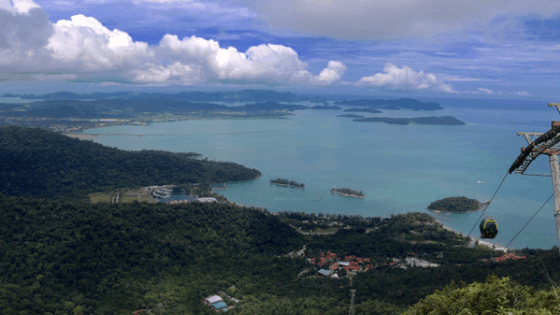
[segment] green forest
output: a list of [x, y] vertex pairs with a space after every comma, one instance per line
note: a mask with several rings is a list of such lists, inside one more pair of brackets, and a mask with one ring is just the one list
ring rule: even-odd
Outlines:
[[198, 153], [174, 153], [150, 150], [128, 151], [111, 148], [89, 141], [84, 141], [72, 138], [45, 129], [11, 126], [0, 127], [0, 192], [6, 195], [61, 199], [84, 199], [89, 193], [118, 188], [173, 184], [208, 183], [219, 183], [250, 180], [260, 176], [260, 172], [235, 163], [201, 160]]
[[329, 191], [332, 193], [337, 193], [350, 195], [362, 197], [365, 197], [365, 194], [361, 191], [356, 190], [348, 188], [333, 188]]
[[[347, 314], [350, 306], [350, 290], [356, 290], [355, 304], [356, 314], [531, 314], [529, 310], [537, 310], [539, 314], [557, 314], [560, 301], [554, 292], [560, 279], [560, 258], [557, 247], [547, 250], [526, 249], [515, 251], [519, 259], [504, 259], [504, 253], [480, 246], [469, 247], [467, 238], [446, 229], [426, 213], [411, 213], [380, 218], [318, 213], [285, 212], [271, 213], [265, 209], [242, 207], [223, 200], [218, 203], [189, 202], [175, 205], [134, 201], [120, 204], [92, 203], [81, 197], [87, 192], [104, 187], [135, 187], [160, 183], [217, 182], [255, 178], [259, 172], [236, 164], [202, 161], [195, 153], [181, 154], [151, 151], [129, 152], [104, 147], [88, 141], [80, 141], [39, 129], [0, 127], [0, 153], [6, 164], [18, 168], [11, 171], [9, 167], [2, 165], [2, 176], [11, 180], [3, 184], [0, 196], [0, 314], [11, 315], [39, 314], [43, 315], [160, 314], [216, 314], [212, 308], [204, 304], [204, 298], [219, 294], [226, 302], [232, 314]], [[367, 261], [367, 267], [354, 274], [338, 269], [339, 279], [316, 276], [323, 263], [310, 259], [322, 257], [327, 253], [348, 261], [352, 257]], [[119, 170], [127, 157], [143, 165], [127, 173]], [[18, 173], [28, 168], [40, 173], [42, 178], [34, 177], [35, 182]], [[73, 179], [73, 184], [59, 190], [68, 178]], [[166, 167], [184, 170], [179, 176]], [[329, 233], [312, 233], [329, 227]], [[79, 153], [86, 154], [91, 162], [81, 158]], [[79, 186], [77, 179], [92, 185]], [[421, 267], [418, 263], [429, 263], [431, 267]]]
[[278, 179], [271, 179], [270, 182], [272, 184], [283, 185], [301, 188], [303, 188], [306, 186], [302, 183], [298, 183], [298, 182], [280, 178], [276, 178]]

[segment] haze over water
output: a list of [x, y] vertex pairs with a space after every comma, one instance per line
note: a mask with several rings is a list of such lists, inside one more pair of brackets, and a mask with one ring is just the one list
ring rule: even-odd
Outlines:
[[[547, 109], [545, 102], [529, 110], [489, 108], [483, 104], [468, 106], [441, 103], [447, 109], [433, 112], [387, 111], [376, 116], [401, 117], [435, 116], [452, 115], [466, 122], [466, 126], [391, 125], [379, 123], [357, 123], [348, 118], [337, 118], [343, 111], [299, 111], [288, 119], [226, 120], [195, 120], [153, 124], [149, 126], [127, 126], [92, 129], [86, 133], [103, 134], [93, 140], [106, 145], [128, 150], [155, 149], [176, 152], [198, 152], [211, 159], [234, 162], [257, 169], [264, 174], [259, 179], [245, 183], [228, 184], [227, 189], [218, 191], [232, 201], [249, 206], [262, 207], [274, 212], [290, 211], [386, 217], [395, 214], [417, 211], [425, 213], [429, 203], [438, 199], [454, 196], [464, 196], [482, 201], [490, 198], [525, 143], [524, 138], [515, 136], [517, 131], [530, 131], [543, 132], [549, 129], [551, 120], [559, 118], [555, 109]], [[541, 205], [552, 194], [551, 177], [530, 177], [513, 174], [508, 176], [487, 212], [498, 221], [500, 232], [494, 242], [505, 246]], [[514, 241], [510, 248], [549, 248], [558, 244], [553, 214], [554, 208], [552, 200]], [[448, 226], [467, 235], [480, 215], [480, 211], [466, 214], [435, 215]], [[346, 187], [364, 191], [366, 199], [356, 199], [333, 195], [328, 192], [332, 187]], [[305, 190], [270, 185], [269, 180], [278, 177], [305, 183]], [[548, 174], [548, 157], [541, 156], [532, 169]], [[478, 226], [471, 235], [478, 237]], [[365, 116], [375, 116], [370, 114], [356, 113]]]

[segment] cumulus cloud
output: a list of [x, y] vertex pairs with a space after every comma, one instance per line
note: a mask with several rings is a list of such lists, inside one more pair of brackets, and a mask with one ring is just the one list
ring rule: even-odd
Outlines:
[[71, 65], [73, 69], [82, 69], [88, 71], [117, 70], [128, 64], [140, 62], [144, 58], [149, 57], [151, 53], [148, 48], [148, 44], [143, 42], [134, 42], [130, 36], [125, 32], [115, 29], [111, 31], [94, 18], [81, 15], [71, 16], [71, 20], [59, 20], [54, 26], [54, 34], [50, 39], [46, 48], [52, 52], [52, 57], [68, 65]]
[[49, 37], [53, 34], [53, 28], [48, 19], [48, 15], [37, 7], [32, 1], [13, 1], [13, 7], [10, 2], [4, 0], [0, 5], [0, 67], [8, 67], [13, 69], [17, 66], [18, 70], [28, 70], [32, 69], [34, 65], [40, 64], [43, 60], [42, 49], [48, 42]]
[[242, 82], [261, 84], [293, 84], [328, 85], [341, 80], [347, 66], [337, 61], [332, 61], [316, 76], [307, 71], [307, 64], [299, 59], [297, 52], [292, 48], [282, 45], [264, 44], [250, 47], [243, 53], [232, 47], [220, 47], [219, 42], [194, 36], [179, 39], [176, 35], [166, 34], [156, 46], [150, 46], [145, 42], [134, 41], [128, 33], [117, 29], [110, 30], [95, 18], [82, 15], [74, 15], [68, 20], [60, 20], [53, 24], [49, 22], [47, 14], [30, 0], [18, 0], [8, 3], [4, 0], [0, 0], [0, 73], [6, 73], [28, 71], [27, 78], [44, 81], [51, 80], [73, 80], [77, 78], [76, 72], [102, 77], [105, 73], [112, 78], [121, 78], [144, 84], [190, 84]]
[[500, 15], [522, 15], [537, 14], [547, 17], [557, 14], [560, 10], [560, 1], [540, 0], [529, 1], [523, 0], [495, 0], [491, 1], [481, 0], [462, 1], [444, 0], [378, 0], [374, 1], [354, 0], [296, 0], [292, 1], [276, 0], [244, 0], [244, 3], [257, 13], [260, 18], [273, 26], [338, 38], [366, 38], [370, 39], [383, 38], [429, 37], [442, 31], [457, 30], [470, 23], [485, 23]]
[[193, 84], [208, 81], [254, 81], [258, 83], [300, 83], [328, 85], [339, 80], [346, 69], [345, 65], [336, 61], [330, 61], [327, 67], [318, 76], [314, 76], [305, 69], [307, 65], [299, 59], [298, 54], [292, 48], [280, 45], [267, 44], [250, 47], [246, 52], [239, 52], [235, 47], [222, 48], [217, 41], [209, 40], [194, 36], [179, 39], [176, 35], [166, 34], [154, 49], [160, 61], [167, 61], [167, 64], [161, 63], [151, 63], [147, 69], [133, 71], [133, 82], [157, 83], [172, 82], [182, 84]]
[[437, 79], [436, 75], [429, 73], [425, 73], [422, 71], [415, 71], [406, 65], [400, 68], [394, 64], [386, 63], [383, 72], [374, 74], [376, 75], [363, 77], [355, 85], [362, 86], [378, 87], [396, 90], [409, 90], [413, 91], [430, 90], [448, 93], [456, 93], [450, 86]]

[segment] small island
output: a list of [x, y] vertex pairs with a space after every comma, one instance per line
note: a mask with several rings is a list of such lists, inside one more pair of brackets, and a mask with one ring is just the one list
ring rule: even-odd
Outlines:
[[337, 115], [337, 117], [352, 118], [363, 118], [365, 117], [361, 115], [351, 114], [346, 114], [342, 115]]
[[333, 188], [329, 191], [332, 193], [335, 193], [341, 195], [349, 197], [360, 198], [365, 198], [365, 193], [364, 195], [363, 191], [359, 191], [348, 188]]
[[430, 204], [427, 209], [436, 211], [451, 212], [462, 213], [475, 211], [483, 209], [487, 202], [482, 203], [474, 199], [470, 199], [464, 196], [458, 197], [450, 197], [435, 201]]
[[342, 108], [338, 106], [322, 105], [318, 105], [311, 107], [308, 109], [317, 110], [341, 110]]
[[382, 113], [382, 111], [372, 108], [355, 108], [355, 107], [353, 108], [345, 109], [344, 112], [357, 112], [374, 113]]
[[281, 186], [287, 186], [299, 188], [303, 189], [304, 188], [304, 184], [303, 183], [299, 183], [285, 179], [284, 179], [279, 178], [270, 180], [271, 185], [272, 184], [275, 184]]

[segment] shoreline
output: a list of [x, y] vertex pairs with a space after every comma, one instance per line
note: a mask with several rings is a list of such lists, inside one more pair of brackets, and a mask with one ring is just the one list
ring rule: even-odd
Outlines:
[[82, 140], [86, 140], [93, 139], [96, 137], [98, 137], [98, 135], [91, 134], [87, 134], [69, 133], [65, 133], [63, 134], [69, 137], [76, 138]]
[[[493, 250], [500, 251], [504, 252], [505, 254], [509, 250], [498, 244], [479, 239], [473, 236], [469, 236], [470, 242], [476, 244], [477, 241], [479, 246], [484, 246]], [[452, 232], [460, 235], [465, 237], [468, 235], [466, 235], [461, 232], [454, 230], [451, 228], [442, 223], [439, 219], [430, 214], [431, 217], [445, 229]]]

